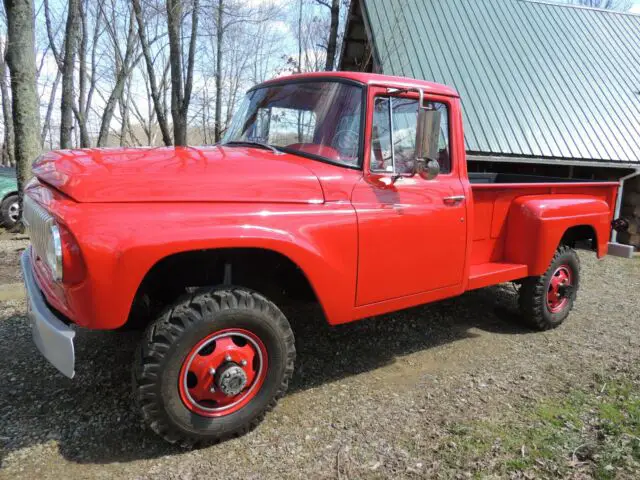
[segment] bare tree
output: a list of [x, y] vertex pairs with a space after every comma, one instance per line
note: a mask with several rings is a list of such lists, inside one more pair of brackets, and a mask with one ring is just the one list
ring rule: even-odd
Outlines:
[[218, 0], [217, 12], [216, 33], [217, 44], [216, 55], [216, 69], [215, 73], [216, 83], [215, 123], [214, 138], [216, 143], [221, 140], [222, 124], [222, 51], [222, 44], [225, 30], [224, 19], [224, 0]]
[[[151, 92], [151, 86], [146, 69], [141, 69], [140, 74], [143, 80], [145, 91], [144, 99], [146, 104], [141, 108], [135, 96], [130, 95], [131, 101], [131, 112], [138, 124], [142, 129], [145, 136], [147, 145], [155, 145], [158, 133], [158, 128], [155, 128], [153, 117], [155, 101]], [[167, 63], [162, 77], [163, 79], [160, 86], [160, 97], [164, 99], [164, 91], [166, 83], [164, 79], [167, 74], [169, 64]], [[138, 141], [139, 146], [144, 143]], [[167, 131], [168, 134], [168, 126]]]
[[171, 72], [171, 107], [175, 144], [182, 146], [187, 144], [187, 118], [192, 89], [199, 14], [199, 0], [193, 0], [191, 19], [191, 31], [186, 68], [187, 68], [186, 78], [183, 79], [182, 29], [182, 0], [166, 0]]
[[[249, 34], [245, 29], [258, 27], [274, 17], [278, 9], [272, 4], [266, 2], [258, 7], [245, 5], [248, 2], [228, 0], [215, 0], [214, 5], [215, 53], [215, 67], [214, 74], [216, 82], [215, 103], [214, 134], [214, 142], [220, 142], [226, 121], [223, 118], [223, 97], [226, 89], [228, 94], [227, 101], [233, 101], [240, 85], [240, 77], [249, 67], [248, 59], [253, 53], [247, 49], [247, 45], [253, 45], [256, 38], [256, 31]], [[225, 72], [234, 61], [232, 57], [239, 59], [243, 65], [239, 68], [231, 67], [236, 71], [229, 86], [224, 83]], [[237, 41], [228, 49], [225, 45], [230, 37], [235, 37]], [[232, 108], [227, 103], [227, 119]], [[242, 57], [234, 56], [240, 49], [243, 53]]]
[[80, 11], [80, 0], [69, 0], [65, 36], [65, 43], [62, 73], [61, 125], [60, 132], [60, 148], [66, 149], [72, 147], [71, 135], [73, 128], [74, 79], [74, 72], [76, 52], [76, 44], [78, 36]]
[[23, 189], [31, 174], [31, 163], [40, 153], [40, 136], [38, 96], [36, 86], [36, 69], [34, 27], [34, 7], [33, 0], [4, 0], [8, 29], [8, 39], [7, 60], [10, 68], [13, 112], [12, 117], [15, 136], [15, 156], [20, 205], [22, 201]]
[[[291, 29], [295, 31], [298, 49], [297, 58], [287, 57], [287, 70], [297, 73], [324, 70], [328, 67], [327, 50], [327, 33], [330, 29], [330, 25], [328, 21], [320, 15], [313, 6], [318, 0], [313, 0], [312, 8], [309, 8], [308, 0], [298, 0], [296, 7], [296, 19], [295, 26]], [[324, 0], [318, 3], [324, 6], [331, 6]], [[336, 45], [333, 47], [335, 59]], [[334, 61], [332, 60], [330, 63], [332, 69]]]
[[54, 81], [51, 88], [51, 91], [44, 121], [41, 132], [41, 145], [43, 149], [48, 135], [50, 136], [50, 130], [51, 120], [53, 113], [57, 91], [61, 76], [61, 72], [62, 71], [58, 70]]
[[633, 5], [633, 1], [629, 0], [568, 0], [568, 3], [583, 6], [595, 8], [608, 9], [622, 11], [628, 11]]
[[[285, 24], [281, 0], [74, 0], [66, 2], [55, 0], [37, 0], [43, 6], [36, 13], [36, 75], [42, 127], [39, 131], [40, 145], [47, 148], [142, 144], [186, 144], [188, 133], [205, 142], [220, 141], [244, 89], [286, 70], [305, 71], [333, 68], [328, 53], [332, 40], [330, 14], [334, 0], [295, 0], [290, 18], [293, 23], [299, 16], [300, 26]], [[3, 116], [11, 116], [11, 88], [6, 81], [3, 89], [2, 71], [4, 67], [0, 62], [0, 93]], [[299, 31], [299, 51], [289, 59], [283, 54], [291, 47], [285, 36]], [[0, 135], [5, 144], [4, 162], [8, 161], [7, 154], [12, 136], [10, 124]], [[208, 39], [208, 48], [200, 48], [203, 39]], [[0, 50], [4, 38], [0, 33]], [[51, 69], [53, 59], [57, 68]]]
[[[279, 32], [267, 21], [259, 23], [254, 30], [249, 32], [245, 35], [246, 43], [248, 50], [250, 72], [248, 79], [252, 85], [264, 82], [273, 75], [273, 71], [278, 61], [278, 53], [285, 48], [283, 44], [284, 36]], [[274, 11], [274, 16], [278, 13]]]
[[302, 62], [303, 40], [303, 35], [302, 31], [303, 25], [303, 0], [299, 0], [298, 13], [298, 19], [297, 24], [298, 28], [297, 32], [298, 40], [298, 63], [297, 65], [298, 69], [298, 73], [302, 73]]
[[[83, 148], [92, 146], [88, 130], [88, 120], [94, 92], [97, 86], [96, 59], [99, 37], [102, 31], [101, 27], [103, 15], [98, 10], [94, 15], [94, 23], [93, 32], [91, 37], [88, 24], [89, 14], [88, 8], [89, 4], [87, 0], [80, 1], [81, 32], [80, 41], [78, 54], [79, 72], [78, 76], [79, 80], [79, 87], [77, 107], [74, 105], [73, 109], [80, 132], [80, 144]], [[87, 55], [90, 37], [91, 39], [90, 66], [87, 65]], [[87, 90], [87, 81], [89, 81], [89, 86]]]
[[140, 0], [132, 0], [132, 4], [134, 11], [138, 27], [138, 32], [145, 61], [147, 73], [147, 78], [149, 85], [156, 115], [163, 139], [164, 144], [168, 146], [173, 144], [172, 139], [169, 129], [166, 113], [166, 106], [164, 103], [164, 95], [161, 95], [162, 90], [159, 88], [155, 72], [155, 65], [147, 35], [145, 22], [140, 2]]
[[334, 65], [337, 47], [338, 33], [340, 14], [340, 0], [331, 0], [330, 4], [328, 0], [315, 0], [316, 3], [321, 5], [330, 9], [330, 16], [331, 16], [329, 32], [326, 51], [327, 52], [325, 70], [330, 71], [334, 70]]
[[[99, 147], [106, 146], [110, 128], [115, 109], [122, 101], [126, 84], [133, 68], [137, 62], [136, 55], [136, 51], [138, 43], [135, 32], [134, 11], [129, 7], [129, 12], [128, 33], [126, 39], [125, 53], [123, 54], [119, 45], [119, 41], [118, 34], [115, 29], [115, 9], [111, 9], [113, 17], [110, 21], [106, 22], [107, 26], [107, 30], [112, 41], [115, 54], [115, 84], [107, 100], [103, 111], [97, 143]], [[123, 115], [122, 123], [126, 123], [126, 119]], [[101, 14], [105, 15], [104, 10]]]
[[7, 81], [7, 60], [8, 42], [0, 42], [0, 50], [3, 56], [0, 65], [0, 92], [2, 103], [2, 109], [4, 129], [4, 138], [2, 146], [2, 164], [8, 166], [14, 166], [14, 138], [12, 118], [11, 98]]

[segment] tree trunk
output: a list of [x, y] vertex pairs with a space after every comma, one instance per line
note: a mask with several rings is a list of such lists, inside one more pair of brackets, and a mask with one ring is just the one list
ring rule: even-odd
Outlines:
[[170, 60], [171, 76], [171, 111], [173, 123], [174, 141], [177, 146], [186, 144], [186, 124], [181, 114], [183, 98], [182, 55], [181, 33], [182, 13], [182, 7], [181, 0], [167, 0], [166, 2]]
[[87, 17], [85, 9], [86, 0], [80, 0], [79, 5], [79, 14], [81, 23], [81, 27], [79, 55], [79, 92], [77, 116], [77, 120], [80, 131], [80, 147], [87, 148], [91, 146], [87, 126], [86, 84], [87, 82], [87, 50], [88, 40]]
[[215, 143], [220, 142], [222, 130], [222, 76], [222, 45], [224, 33], [223, 17], [224, 9], [224, 4], [223, 0], [218, 0], [217, 17], [217, 23], [216, 68], [216, 94], [214, 136]]
[[[104, 108], [101, 123], [97, 144], [98, 147], [104, 147], [107, 143], [110, 130], [111, 121], [116, 107], [122, 100], [126, 83], [136, 62], [132, 57], [135, 55], [135, 33], [133, 13], [132, 10], [130, 21], [125, 54], [124, 58], [118, 58], [121, 54], [119, 50], [117, 56], [118, 57], [116, 75], [116, 82]], [[118, 40], [114, 38], [114, 42]]]
[[54, 107], [57, 90], [59, 82], [60, 82], [61, 74], [60, 70], [58, 70], [53, 84], [51, 88], [51, 91], [44, 124], [41, 131], [41, 143], [42, 147], [44, 147], [46, 140], [47, 135], [50, 130], [51, 119]]
[[187, 121], [192, 87], [199, 12], [199, 0], [194, 0], [193, 5], [190, 43], [186, 65], [187, 71], [183, 87], [183, 75], [182, 66], [183, 62], [182, 47], [182, 0], [166, 0], [170, 60], [171, 76], [171, 108], [173, 124], [175, 146], [187, 146]]
[[187, 135], [188, 113], [191, 97], [193, 83], [193, 79], [195, 63], [196, 46], [198, 29], [199, 9], [199, 0], [193, 0], [193, 7], [191, 21], [191, 31], [190, 42], [187, 61], [187, 71], [184, 88], [183, 99], [181, 107], [181, 117], [183, 118], [185, 135], [184, 142], [185, 146], [187, 143]]
[[13, 125], [15, 137], [15, 155], [20, 204], [22, 203], [23, 189], [31, 174], [31, 165], [33, 161], [41, 152], [40, 143], [40, 129], [38, 96], [36, 86], [36, 77], [34, 7], [33, 0], [4, 0], [8, 24], [8, 40], [9, 44], [7, 56], [11, 77], [13, 116]]
[[2, 147], [2, 164], [8, 166], [14, 166], [14, 138], [12, 118], [11, 99], [7, 82], [7, 60], [8, 42], [5, 42], [2, 51], [2, 57], [0, 65], [0, 92], [2, 99], [2, 110], [4, 122], [4, 139]]
[[299, 0], [298, 24], [298, 67], [297, 69], [298, 73], [302, 73], [302, 27], [303, 5], [303, 0]]
[[124, 93], [125, 82], [126, 76], [119, 72], [116, 80], [116, 84], [109, 97], [103, 111], [103, 115], [101, 121], [101, 125], [96, 145], [99, 147], [106, 147], [110, 130], [110, 126], [114, 111]]
[[138, 34], [140, 39], [147, 70], [148, 79], [151, 91], [151, 96], [153, 100], [154, 108], [163, 139], [163, 143], [167, 146], [172, 145], [172, 140], [166, 116], [166, 111], [164, 107], [164, 99], [160, 94], [156, 80], [154, 64], [148, 41], [146, 34], [144, 21], [140, 4], [140, 0], [132, 0], [132, 4], [134, 9], [138, 27]]
[[74, 74], [75, 56], [79, 14], [79, 0], [69, 0], [65, 39], [65, 51], [63, 65], [61, 115], [60, 148], [64, 149], [71, 148], [72, 144], [71, 135], [73, 128]]
[[[298, 73], [302, 73], [302, 28], [303, 6], [303, 0], [299, 0], [298, 28]], [[302, 136], [303, 136], [301, 120], [301, 111], [298, 111], [297, 118], [297, 128], [298, 142], [302, 142]]]
[[334, 67], [335, 58], [337, 42], [339, 21], [340, 0], [332, 0], [331, 9], [331, 18], [330, 29], [327, 47], [327, 56], [325, 70], [328, 71], [332, 71]]
[[124, 95], [119, 101], [119, 110], [120, 108], [122, 118], [121, 123], [119, 145], [121, 147], [125, 147], [127, 144], [126, 136], [129, 128], [129, 120], [128, 116], [129, 104], [130, 95]]

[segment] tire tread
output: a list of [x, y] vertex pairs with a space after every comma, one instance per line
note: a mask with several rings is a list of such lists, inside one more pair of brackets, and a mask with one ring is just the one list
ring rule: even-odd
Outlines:
[[[552, 275], [559, 260], [564, 257], [568, 257], [575, 261], [577, 268], [576, 274], [579, 274], [580, 264], [579, 258], [574, 250], [569, 245], [561, 245], [556, 251], [546, 272], [542, 275], [524, 278], [519, 294], [519, 307], [526, 322], [533, 328], [542, 331], [552, 329], [560, 325], [566, 316], [560, 322], [552, 322], [546, 312], [546, 288], [548, 276]], [[571, 310], [575, 296], [575, 294], [568, 309]]]
[[220, 441], [231, 436], [239, 436], [255, 428], [269, 411], [273, 410], [279, 400], [286, 392], [289, 381], [293, 373], [296, 354], [294, 336], [288, 321], [279, 309], [260, 293], [239, 287], [211, 287], [198, 290], [182, 297], [172, 306], [168, 308], [147, 329], [143, 340], [138, 347], [132, 372], [132, 379], [135, 403], [142, 414], [144, 423], [169, 443], [179, 443], [185, 446], [192, 446], [197, 441], [175, 428], [168, 422], [160, 404], [159, 396], [152, 387], [156, 383], [163, 359], [171, 347], [192, 324], [205, 321], [211, 315], [229, 309], [243, 309], [258, 310], [270, 317], [284, 340], [286, 347], [286, 363], [282, 380], [273, 398], [253, 420], [222, 437], [212, 440]]

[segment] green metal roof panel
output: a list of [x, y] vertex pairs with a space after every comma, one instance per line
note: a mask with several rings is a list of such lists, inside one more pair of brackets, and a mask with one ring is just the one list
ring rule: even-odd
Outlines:
[[364, 0], [364, 10], [373, 38], [379, 64], [383, 73], [429, 80], [454, 86], [462, 96], [466, 126], [465, 140], [468, 151], [494, 155], [511, 155], [640, 163], [640, 16], [615, 12], [519, 0]]

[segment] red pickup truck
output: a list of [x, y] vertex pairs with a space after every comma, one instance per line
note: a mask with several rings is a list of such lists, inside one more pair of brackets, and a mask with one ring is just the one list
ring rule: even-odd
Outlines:
[[21, 258], [35, 343], [44, 356], [67, 377], [74, 377], [74, 336], [77, 328], [105, 330], [137, 326], [147, 328], [133, 363], [133, 391], [143, 417], [150, 428], [170, 442], [191, 443], [241, 433], [256, 424], [284, 393], [293, 371], [296, 352], [291, 326], [277, 305], [295, 297], [319, 302], [329, 324], [335, 325], [457, 295], [500, 282], [518, 282], [522, 315], [536, 329], [552, 329], [564, 321], [574, 304], [581, 276], [575, 246], [589, 246], [600, 258], [606, 254], [618, 183], [540, 181], [522, 175], [468, 174], [459, 94], [449, 87], [417, 80], [361, 73], [317, 73], [270, 80], [249, 90], [221, 143], [210, 147], [98, 149], [47, 152], [34, 163], [35, 179], [26, 187], [24, 217], [32, 242]]

